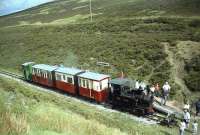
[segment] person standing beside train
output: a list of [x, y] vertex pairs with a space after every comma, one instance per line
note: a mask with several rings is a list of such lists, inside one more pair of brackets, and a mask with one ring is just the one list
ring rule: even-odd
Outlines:
[[155, 88], [153, 84], [150, 88], [150, 92], [152, 96], [154, 96]]
[[189, 113], [190, 109], [190, 106], [189, 101], [185, 101], [187, 102], [185, 103], [183, 109], [188, 111]]
[[186, 128], [189, 128], [190, 119], [191, 117], [189, 112], [186, 108], [186, 110], [184, 110], [183, 118], [185, 123], [186, 123]]
[[144, 89], [145, 91], [146, 85], [146, 84], [142, 81], [141, 80], [140, 85], [143, 91]]
[[135, 85], [135, 89], [138, 90], [140, 85], [139, 82], [139, 80], [136, 80]]
[[180, 135], [184, 135], [184, 133], [186, 126], [186, 122], [185, 124], [184, 120], [181, 120], [181, 122], [179, 126], [179, 131]]
[[200, 97], [199, 100], [195, 103], [196, 107], [196, 115], [197, 117], [200, 113]]
[[155, 86], [153, 84], [150, 89], [150, 90], [153, 94], [155, 91]]
[[160, 96], [160, 87], [158, 83], [156, 83], [155, 86], [155, 96], [158, 97]]
[[198, 124], [196, 120], [194, 120], [194, 122], [192, 124], [192, 135], [197, 135], [198, 131]]
[[162, 98], [161, 103], [162, 105], [166, 105], [166, 104], [170, 91], [171, 88], [168, 82], [165, 82], [165, 83], [162, 88]]

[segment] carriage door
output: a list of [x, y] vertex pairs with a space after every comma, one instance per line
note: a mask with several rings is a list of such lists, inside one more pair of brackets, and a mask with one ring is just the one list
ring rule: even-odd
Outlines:
[[48, 84], [51, 84], [52, 80], [51, 72], [47, 71], [47, 78]]
[[24, 76], [27, 81], [28, 79], [27, 78], [26, 67], [27, 66], [22, 66]]
[[87, 85], [86, 83], [88, 90], [89, 88], [89, 92], [90, 98], [95, 98], [95, 94], [93, 90], [92, 89], [93, 84], [92, 86], [92, 80], [87, 80]]

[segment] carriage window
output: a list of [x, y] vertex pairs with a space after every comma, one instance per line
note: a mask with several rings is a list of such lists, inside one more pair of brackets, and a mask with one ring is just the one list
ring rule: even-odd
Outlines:
[[61, 75], [57, 74], [56, 75], [56, 80], [61, 80]]
[[87, 88], [89, 88], [89, 81], [87, 79]]
[[72, 78], [71, 77], [67, 77], [67, 81], [68, 83], [72, 83]]
[[34, 71], [34, 67], [32, 70], [32, 74], [34, 75], [35, 74]]
[[100, 90], [102, 90], [102, 82], [100, 82]]
[[38, 70], [34, 69], [34, 74], [37, 75], [37, 71]]
[[43, 72], [44, 76], [44, 78], [48, 78], [46, 76], [46, 72]]
[[63, 76], [63, 80], [66, 80], [66, 78], [64, 74]]
[[51, 80], [52, 78], [51, 73], [49, 73], [49, 76]]
[[44, 74], [42, 69], [41, 71], [41, 77], [43, 77], [44, 79]]
[[86, 82], [83, 78], [82, 80], [82, 86], [85, 87], [86, 87]]
[[82, 79], [78, 78], [78, 83], [80, 87], [81, 85], [81, 80]]
[[91, 89], [93, 89], [93, 84], [92, 80], [88, 80], [89, 86], [88, 88]]
[[50, 79], [51, 79], [51, 73], [47, 72], [47, 78]]
[[40, 74], [40, 70], [38, 68], [37, 71], [38, 76], [42, 76]]

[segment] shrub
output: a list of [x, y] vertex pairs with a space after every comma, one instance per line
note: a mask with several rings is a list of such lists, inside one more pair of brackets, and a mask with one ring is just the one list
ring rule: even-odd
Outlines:
[[192, 40], [196, 41], [200, 41], [200, 32], [198, 30], [196, 33], [195, 31], [191, 38]]
[[199, 91], [200, 93], [200, 75], [199, 77], [200, 72], [197, 72], [193, 71], [191, 72], [187, 75], [186, 75], [184, 79], [186, 83], [186, 84], [190, 90], [195, 91]]
[[199, 77], [200, 71], [200, 55], [199, 55], [195, 57], [194, 57], [187, 63], [186, 64], [185, 68], [188, 74], [186, 75], [184, 79], [186, 83], [187, 86], [193, 91], [200, 91], [200, 75]]
[[194, 28], [200, 27], [200, 20], [199, 19], [195, 19], [193, 20], [189, 23], [190, 28], [191, 27], [195, 27]]

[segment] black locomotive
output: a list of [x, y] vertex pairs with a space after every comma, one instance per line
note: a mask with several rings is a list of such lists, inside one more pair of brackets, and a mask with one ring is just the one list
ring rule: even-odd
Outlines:
[[135, 89], [133, 85], [134, 83], [135, 85], [135, 81], [125, 78], [115, 78], [117, 79], [112, 79], [110, 82], [111, 87], [110, 88], [109, 99], [113, 107], [113, 108], [117, 108], [121, 110], [128, 111], [135, 114], [140, 115], [146, 115], [153, 114], [154, 110], [153, 109], [153, 95], [150, 93], [145, 89]]

